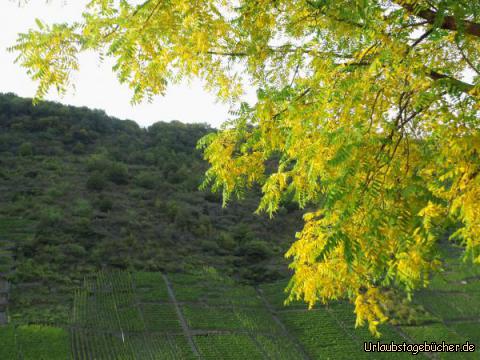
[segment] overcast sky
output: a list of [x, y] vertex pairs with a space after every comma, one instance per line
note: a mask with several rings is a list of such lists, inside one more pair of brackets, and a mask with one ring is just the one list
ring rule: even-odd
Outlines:
[[[131, 119], [143, 126], [147, 126], [157, 121], [179, 120], [183, 122], [205, 122], [217, 127], [228, 118], [228, 105], [216, 102], [215, 97], [203, 90], [200, 82], [196, 81], [191, 84], [183, 84], [169, 87], [165, 97], [157, 96], [152, 103], [144, 103], [134, 106], [130, 105], [131, 92], [126, 85], [120, 85], [111, 69], [112, 61], [106, 61], [101, 65], [94, 53], [87, 53], [80, 56], [80, 71], [74, 77], [75, 90], [71, 90], [61, 99], [53, 89], [46, 99], [73, 105], [90, 107], [104, 110], [110, 115], [123, 119]], [[15, 54], [7, 52], [6, 48], [14, 43], [18, 33], [36, 27], [34, 18], [38, 18], [48, 23], [65, 22], [80, 19], [82, 10], [88, 0], [51, 0], [48, 4], [43, 0], [32, 0], [26, 5], [18, 6], [18, 0], [0, 0], [0, 22], [1, 26], [0, 39], [0, 92], [13, 92], [20, 96], [27, 97], [33, 97], [37, 85], [29, 79], [24, 69], [14, 63]], [[254, 99], [253, 92], [244, 99], [250, 102]]]

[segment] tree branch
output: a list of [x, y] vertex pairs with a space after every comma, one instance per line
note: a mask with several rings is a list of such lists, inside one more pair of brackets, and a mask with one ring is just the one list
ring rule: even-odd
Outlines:
[[[143, 32], [153, 15], [156, 13], [162, 2], [161, 0], [157, 1], [157, 2], [152, 10], [145, 21], [140, 31]], [[135, 12], [135, 13], [138, 12], [139, 8], [137, 8]], [[141, 5], [143, 6], [142, 7], [146, 4], [145, 3]], [[146, 1], [149, 2], [150, 0]]]
[[[333, 56], [339, 59], [352, 59], [354, 55], [348, 54], [343, 54], [338, 52], [328, 51], [317, 51], [313, 49], [298, 47], [291, 47], [287, 43], [286, 45], [276, 46], [269, 46], [265, 48], [266, 51], [273, 54], [274, 53], [286, 54], [291, 53], [300, 52], [304, 54], [308, 54], [314, 56]], [[252, 52], [250, 53], [246, 51], [231, 51], [227, 49], [212, 49], [205, 52], [206, 54], [213, 55], [235, 57], [240, 57], [255, 56], [255, 53]]]
[[418, 44], [424, 40], [433, 32], [433, 28], [432, 28], [428, 30], [422, 35], [413, 43], [409, 49], [409, 50], [413, 48], [418, 45]]
[[[464, 19], [458, 21], [454, 16], [448, 15], [443, 17], [442, 21], [438, 26], [443, 29], [456, 31], [460, 29], [463, 29], [465, 33], [478, 37], [480, 37], [480, 24]], [[435, 23], [438, 15], [438, 12], [433, 11], [429, 9], [419, 9], [415, 4], [409, 3], [403, 0], [398, 0], [395, 2], [410, 13], [426, 20], [428, 23], [433, 24]]]
[[363, 24], [352, 21], [351, 19], [338, 17], [331, 14], [329, 14], [323, 11], [322, 10], [320, 5], [316, 4], [312, 1], [310, 0], [306, 0], [307, 4], [314, 9], [321, 15], [328, 17], [338, 22], [346, 23], [347, 24], [360, 29], [364, 29], [365, 27]]
[[[141, 4], [137, 6], [133, 13], [130, 15], [130, 19], [136, 16], [140, 10], [149, 4], [152, 0], [147, 0]], [[114, 28], [103, 36], [106, 39], [117, 31], [119, 30], [120, 26], [118, 23]], [[160, 2], [156, 5], [158, 6], [160, 3]], [[150, 17], [152, 15], [151, 13]], [[148, 22], [149, 18], [147, 21]]]
[[464, 92], [469, 92], [474, 86], [474, 85], [467, 83], [447, 75], [439, 73], [433, 70], [429, 70], [431, 71], [428, 73], [429, 77], [435, 80], [447, 79], [455, 86]]
[[479, 75], [480, 75], [480, 69], [475, 66], [465, 53], [462, 48], [460, 44], [456, 41], [455, 43], [462, 57], [470, 67], [473, 70]]
[[230, 51], [225, 52], [221, 51], [217, 51], [211, 50], [212, 51], [207, 51], [206, 54], [213, 55], [225, 56], [234, 57], [243, 57], [248, 56], [250, 55], [246, 52], [228, 52]]

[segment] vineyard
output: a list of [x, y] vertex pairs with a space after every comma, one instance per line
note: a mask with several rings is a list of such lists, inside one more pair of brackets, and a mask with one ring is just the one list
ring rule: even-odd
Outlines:
[[[375, 354], [363, 352], [363, 341], [376, 341], [365, 328], [355, 329], [352, 305], [341, 302], [327, 306], [320, 306], [308, 311], [303, 303], [294, 303], [287, 307], [283, 306], [285, 282], [263, 285], [258, 288], [238, 284], [213, 272], [207, 271], [196, 275], [177, 274], [108, 272], [86, 279], [83, 289], [76, 293], [71, 332], [73, 359], [233, 359], [368, 359], [411, 358], [411, 354], [397, 353]], [[397, 342], [422, 343], [426, 341], [461, 343], [468, 341], [479, 344], [479, 311], [478, 274], [473, 274], [465, 268], [458, 268], [434, 279], [434, 289], [419, 293], [417, 302], [426, 305], [433, 320], [416, 326], [381, 326], [383, 343]], [[467, 354], [418, 354], [416, 358], [455, 359], [478, 359], [478, 352]], [[452, 277], [469, 286], [449, 291], [445, 282], [445, 296], [430, 299], [438, 291], [443, 283]], [[455, 267], [464, 265], [451, 263]]]
[[32, 236], [31, 231], [31, 223], [22, 219], [0, 219], [0, 326], [6, 324], [8, 320], [7, 310], [10, 298], [10, 278], [14, 275], [16, 267], [15, 261], [16, 255], [15, 249], [19, 244], [23, 244]]
[[275, 320], [253, 287], [239, 285], [210, 273], [195, 276], [175, 274], [168, 277], [159, 273], [136, 273], [108, 272], [85, 280], [85, 287], [76, 293], [72, 322], [72, 349], [74, 359], [215, 359], [224, 358], [239, 359], [246, 356], [256, 359], [270, 358], [279, 359], [302, 359], [300, 350]]
[[[383, 326], [380, 330], [382, 334], [381, 343], [388, 343], [392, 341], [403, 343], [444, 342], [462, 344], [468, 341], [477, 345], [477, 351], [473, 353], [457, 353], [417, 354], [416, 358], [450, 359], [480, 359], [478, 348], [480, 341], [480, 269], [462, 261], [456, 248], [450, 246], [443, 249], [446, 260], [445, 270], [433, 277], [430, 287], [415, 294], [414, 304], [423, 307], [428, 315], [423, 320], [413, 325]], [[299, 303], [284, 307], [283, 302], [285, 296], [282, 292], [287, 282], [280, 283], [262, 286], [262, 291], [274, 308], [280, 319], [299, 340], [305, 348], [311, 359], [332, 359], [413, 358], [410, 354], [397, 353], [379, 354], [366, 353], [362, 351], [364, 341], [375, 341], [365, 327], [355, 329], [352, 304], [338, 303], [308, 311], [304, 309], [304, 305]]]
[[15, 269], [15, 249], [19, 244], [23, 244], [32, 236], [31, 229], [32, 225], [31, 222], [21, 219], [8, 219], [2, 218], [0, 221], [0, 280], [5, 279], [12, 275]]
[[[86, 277], [81, 288], [76, 291], [69, 325], [65, 327], [41, 325], [10, 325], [0, 328], [0, 359], [59, 360], [69, 358], [75, 360], [100, 359], [122, 360], [179, 359], [282, 359], [286, 360], [329, 359], [407, 359], [413, 356], [408, 353], [367, 353], [363, 351], [364, 341], [376, 341], [365, 327], [355, 329], [352, 305], [341, 302], [308, 310], [302, 302], [284, 306], [286, 280], [257, 287], [242, 285], [209, 269], [194, 274], [110, 271]], [[446, 271], [432, 279], [432, 288], [418, 292], [414, 302], [427, 310], [430, 319], [414, 325], [381, 325], [382, 343], [422, 343], [426, 341], [480, 344], [480, 274], [477, 269], [452, 259], [447, 263]], [[478, 352], [472, 353], [444, 353], [415, 355], [420, 359], [479, 359]]]

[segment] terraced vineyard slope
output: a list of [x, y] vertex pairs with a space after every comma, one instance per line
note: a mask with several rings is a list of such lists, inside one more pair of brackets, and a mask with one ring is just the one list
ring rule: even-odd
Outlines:
[[[433, 341], [440, 342], [444, 340], [453, 343], [463, 343], [467, 341], [476, 345], [477, 351], [469, 356], [462, 354], [464, 358], [473, 359], [480, 359], [480, 267], [461, 261], [459, 249], [449, 247], [444, 249], [446, 259], [444, 271], [433, 278], [430, 287], [417, 293], [414, 299], [416, 303], [420, 304], [436, 319], [430, 323], [412, 327], [401, 327], [408, 336], [416, 341]], [[463, 358], [458, 354], [446, 353], [439, 357], [443, 359], [454, 359]]]
[[[420, 321], [414, 325], [384, 326], [381, 330], [383, 337], [379, 340], [383, 343], [397, 342], [418, 343], [429, 342], [463, 344], [468, 341], [477, 345], [476, 353], [443, 353], [416, 355], [415, 358], [449, 359], [480, 359], [479, 347], [480, 343], [480, 269], [460, 260], [460, 255], [454, 246], [445, 246], [445, 270], [434, 277], [429, 288], [418, 292], [414, 297], [414, 304], [422, 306], [426, 311], [428, 320]], [[373, 339], [366, 328], [354, 328], [353, 305], [342, 303], [333, 304], [327, 307], [318, 307], [310, 311], [305, 310], [305, 305], [298, 303], [285, 307], [283, 303], [285, 296], [283, 290], [287, 285], [286, 281], [261, 286], [261, 291], [278, 317], [294, 336], [298, 338], [312, 359], [357, 359], [388, 358], [413, 358], [408, 354], [399, 353], [381, 354], [363, 353], [363, 341], [378, 341]]]
[[[262, 285], [257, 288], [241, 285], [210, 270], [194, 274], [164, 274], [156, 272], [101, 272], [86, 278], [82, 287], [75, 293], [74, 304], [69, 325], [64, 327], [12, 324], [0, 328], [0, 359], [52, 360], [129, 359], [147, 360], [160, 359], [223, 359], [227, 360], [260, 359], [308, 360], [325, 359], [411, 359], [411, 353], [367, 353], [363, 351], [365, 341], [376, 341], [365, 328], [355, 329], [352, 305], [344, 303], [338, 303], [307, 310], [302, 302], [283, 306], [285, 281]], [[465, 265], [452, 260], [443, 276], [433, 279], [432, 289], [419, 293], [415, 301], [424, 304], [430, 315], [430, 320], [416, 325], [381, 326], [381, 343], [420, 343], [432, 341], [454, 343], [479, 343], [479, 274]], [[478, 351], [474, 353], [453, 353], [419, 354], [414, 358], [425, 359], [479, 359]]]
[[12, 219], [0, 218], [0, 325], [4, 325], [8, 323], [8, 318], [7, 311], [10, 294], [10, 277], [13, 276], [15, 269], [16, 248], [30, 238], [32, 233], [32, 225], [30, 221], [19, 219]]
[[241, 359], [245, 357], [256, 359], [302, 359], [301, 351], [276, 322], [253, 287], [239, 285], [211, 274], [197, 275], [175, 275], [166, 276], [159, 273], [118, 273], [102, 273], [85, 281], [85, 287], [76, 294], [72, 324], [72, 346], [74, 359], [196, 359]]
[[[413, 356], [408, 353], [365, 353], [362, 346], [365, 341], [376, 341], [365, 328], [355, 329], [352, 305], [341, 303], [319, 307], [309, 311], [300, 303], [294, 303], [287, 307], [283, 306], [285, 282], [264, 285], [257, 289], [237, 284], [212, 272], [193, 275], [178, 274], [164, 275], [157, 273], [135, 273], [118, 272], [100, 274], [86, 280], [84, 288], [76, 294], [72, 331], [73, 359], [302, 359], [408, 359]], [[422, 343], [426, 341], [444, 341], [452, 343], [475, 342], [478, 334], [473, 322], [454, 324], [463, 326], [447, 327], [441, 317], [434, 321], [417, 326], [383, 326], [381, 330], [383, 334], [382, 343]], [[450, 359], [478, 359], [477, 352], [468, 354], [418, 354], [415, 358]]]

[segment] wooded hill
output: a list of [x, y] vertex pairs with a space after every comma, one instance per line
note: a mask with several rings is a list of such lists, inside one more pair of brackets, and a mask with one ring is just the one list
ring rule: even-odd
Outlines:
[[215, 130], [204, 124], [184, 124], [177, 121], [156, 123], [148, 128], [140, 128], [134, 121], [114, 119], [101, 111], [46, 102], [33, 106], [32, 100], [4, 93], [0, 99], [0, 246], [6, 253], [2, 273], [11, 280], [10, 315], [21, 322], [65, 322], [73, 289], [85, 275], [104, 268], [155, 271], [179, 272], [211, 266], [244, 282], [270, 281], [284, 277], [288, 271], [283, 256], [300, 225], [301, 215], [294, 205], [286, 204], [274, 219], [253, 214], [259, 199], [254, 194], [241, 202], [233, 202], [223, 209], [220, 195], [198, 190], [206, 165], [195, 147], [199, 138]]

